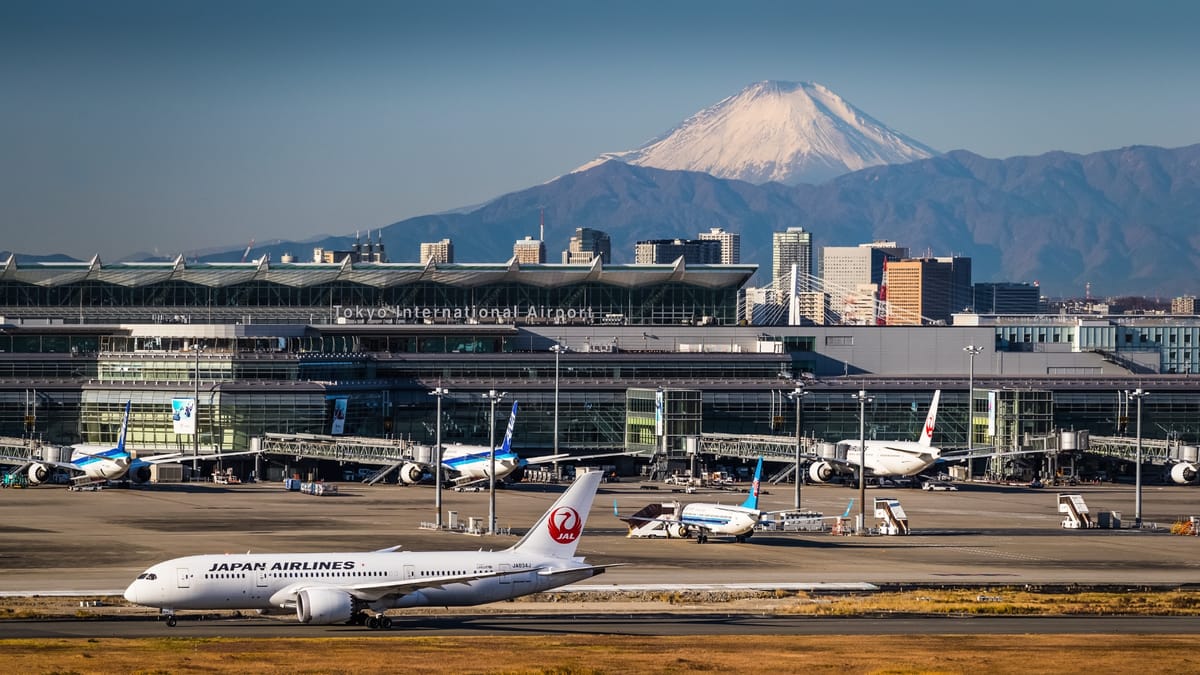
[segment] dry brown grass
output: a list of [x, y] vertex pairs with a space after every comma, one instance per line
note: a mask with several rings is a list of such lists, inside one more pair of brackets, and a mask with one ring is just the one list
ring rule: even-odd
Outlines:
[[9, 665], [28, 673], [351, 673], [359, 672], [454, 673], [522, 673], [568, 675], [704, 672], [807, 673], [999, 673], [1022, 672], [1071, 673], [1121, 673], [1142, 671], [1151, 663], [1155, 672], [1198, 672], [1200, 665], [1192, 636], [1077, 635], [1015, 636], [934, 635], [926, 636], [798, 636], [612, 637], [507, 637], [498, 641], [476, 638], [372, 638], [242, 640], [185, 638], [60, 640], [12, 640], [0, 642], [0, 654]]

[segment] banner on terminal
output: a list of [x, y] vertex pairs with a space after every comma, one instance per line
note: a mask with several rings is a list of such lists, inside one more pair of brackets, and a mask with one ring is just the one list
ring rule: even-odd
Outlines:
[[343, 397], [333, 399], [333, 409], [331, 429], [331, 435], [340, 435], [344, 433], [344, 429], [348, 398]]
[[195, 416], [196, 410], [195, 399], [191, 398], [174, 398], [172, 401], [172, 412], [173, 432], [176, 434], [195, 434], [196, 430]]

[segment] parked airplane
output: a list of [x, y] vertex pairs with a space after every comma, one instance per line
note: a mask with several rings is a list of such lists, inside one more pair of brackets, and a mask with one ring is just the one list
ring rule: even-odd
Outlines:
[[[691, 503], [680, 508], [677, 502], [662, 504], [651, 504], [630, 516], [621, 516], [614, 501], [614, 515], [630, 526], [630, 536], [660, 536], [686, 538], [695, 535], [698, 543], [706, 543], [709, 535], [731, 536], [740, 544], [752, 536], [754, 529], [764, 514], [758, 507], [763, 459], [759, 458], [749, 494], [740, 505], [725, 505], [717, 503]], [[639, 531], [646, 534], [635, 535]]]
[[[71, 461], [65, 462], [44, 459], [36, 460], [11, 456], [0, 456], [0, 463], [19, 464], [18, 473], [25, 472], [30, 485], [36, 485], [50, 481], [54, 468], [71, 471], [75, 484], [127, 479], [136, 483], [144, 483], [151, 479], [151, 465], [189, 460], [194, 456], [180, 453], [158, 455], [147, 459], [135, 458], [125, 447], [131, 406], [131, 402], [127, 402], [115, 447], [91, 444], [79, 444], [72, 446]], [[247, 453], [239, 452], [193, 457], [199, 461]]]
[[392, 621], [382, 613], [389, 609], [425, 606], [473, 606], [540, 592], [602, 574], [608, 565], [588, 565], [574, 555], [602, 475], [598, 472], [585, 472], [554, 503], [520, 541], [506, 550], [411, 552], [388, 549], [372, 552], [247, 554], [241, 555], [198, 555], [174, 559], [151, 566], [131, 583], [123, 595], [131, 602], [162, 609], [169, 627], [176, 625], [175, 610], [261, 609], [294, 608], [299, 622], [309, 624], [351, 623], [377, 629], [390, 627]]
[[[518, 410], [518, 404], [515, 400], [501, 446], [495, 450], [495, 472], [497, 481], [520, 482], [523, 478], [527, 466], [550, 463], [555, 461], [588, 459], [610, 456], [621, 453], [581, 456], [575, 456], [565, 453], [528, 458], [522, 458], [510, 448]], [[461, 486], [486, 480], [490, 477], [489, 460], [491, 452], [488, 446], [454, 444], [443, 447], [442, 467], [453, 475], [454, 485]], [[405, 484], [414, 484], [426, 479], [432, 469], [432, 464], [426, 462], [410, 461], [401, 466], [398, 479]]]
[[879, 476], [905, 476], [914, 475], [932, 466], [942, 458], [940, 449], [932, 446], [932, 442], [940, 394], [938, 389], [934, 394], [920, 437], [917, 441], [899, 441], [865, 440], [865, 451], [861, 450], [859, 440], [845, 440], [838, 443], [838, 456], [834, 458], [816, 458], [809, 466], [809, 476], [812, 481], [820, 483], [829, 482], [836, 474], [856, 473], [860, 464], [860, 453], [868, 475]]

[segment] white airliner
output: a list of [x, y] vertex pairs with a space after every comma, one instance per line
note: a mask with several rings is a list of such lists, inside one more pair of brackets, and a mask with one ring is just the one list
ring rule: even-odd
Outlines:
[[754, 528], [765, 514], [758, 507], [763, 459], [759, 458], [749, 494], [740, 505], [696, 502], [687, 504], [680, 509], [678, 503], [652, 504], [629, 516], [621, 516], [614, 501], [614, 514], [630, 526], [630, 536], [660, 536], [686, 538], [695, 535], [698, 543], [705, 543], [710, 535], [731, 536], [739, 543], [746, 541], [753, 534]]
[[[582, 456], [575, 456], [565, 453], [528, 458], [522, 458], [510, 447], [518, 411], [518, 403], [514, 401], [505, 434], [501, 446], [495, 450], [495, 479], [516, 482], [522, 481], [527, 466], [550, 463], [563, 460], [580, 460], [611, 456], [624, 453], [612, 453]], [[486, 480], [490, 477], [489, 460], [491, 452], [488, 446], [454, 444], [443, 447], [442, 467], [452, 474], [455, 485], [461, 486]], [[414, 484], [426, 479], [432, 467], [430, 463], [411, 461], [401, 466], [398, 479], [405, 484]]]
[[914, 475], [932, 466], [941, 459], [941, 449], [931, 446], [940, 395], [939, 389], [934, 394], [920, 437], [917, 441], [899, 441], [865, 440], [865, 451], [861, 450], [860, 440], [845, 440], [838, 443], [838, 458], [817, 458], [810, 464], [809, 475], [812, 482], [825, 483], [839, 473], [855, 473], [860, 465], [860, 453], [866, 456], [861, 459], [869, 476], [905, 476]]
[[[70, 471], [76, 484], [125, 479], [135, 483], [143, 483], [151, 480], [151, 465], [193, 459], [192, 455], [177, 453], [158, 455], [148, 459], [135, 458], [125, 447], [130, 413], [131, 402], [127, 402], [115, 447], [90, 444], [79, 444], [72, 446], [71, 462], [65, 462], [42, 459], [38, 460], [9, 456], [0, 456], [0, 463], [20, 464], [17, 472], [25, 472], [31, 486], [44, 483], [51, 478], [52, 470], [56, 468]], [[243, 454], [239, 452], [214, 455], [195, 456], [195, 460], [205, 460]]]
[[428, 606], [471, 606], [541, 592], [601, 574], [607, 566], [588, 565], [574, 555], [602, 475], [599, 471], [581, 473], [575, 482], [513, 547], [499, 551], [405, 552], [394, 548], [371, 552], [246, 554], [242, 555], [201, 555], [178, 558], [151, 566], [128, 586], [123, 596], [131, 602], [161, 609], [170, 627], [176, 625], [175, 610], [294, 609], [299, 622], [307, 624], [364, 624], [373, 629], [390, 627], [392, 621], [382, 613], [389, 609]]

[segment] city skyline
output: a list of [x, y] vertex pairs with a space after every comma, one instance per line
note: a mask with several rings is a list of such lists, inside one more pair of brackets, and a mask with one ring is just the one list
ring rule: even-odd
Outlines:
[[982, 7], [936, 2], [907, 6], [881, 2], [846, 8], [777, 2], [730, 6], [721, 3], [501, 4], [466, 2], [431, 5], [362, 2], [344, 8], [317, 2], [166, 3], [127, 0], [99, 5], [81, 2], [9, 2], [0, 9], [0, 76], [16, 95], [6, 99], [0, 209], [7, 235], [0, 247], [34, 254], [59, 253], [112, 260], [138, 250], [169, 255], [280, 238], [297, 239], [375, 229], [411, 216], [459, 208], [550, 180], [601, 153], [630, 149], [757, 80], [819, 81], [886, 124], [940, 150], [965, 149], [993, 158], [1061, 150], [1081, 153], [1139, 144], [1179, 147], [1200, 141], [1193, 128], [1200, 98], [1192, 67], [1200, 50], [1188, 33], [1200, 10], [1187, 4], [1021, 3]]

